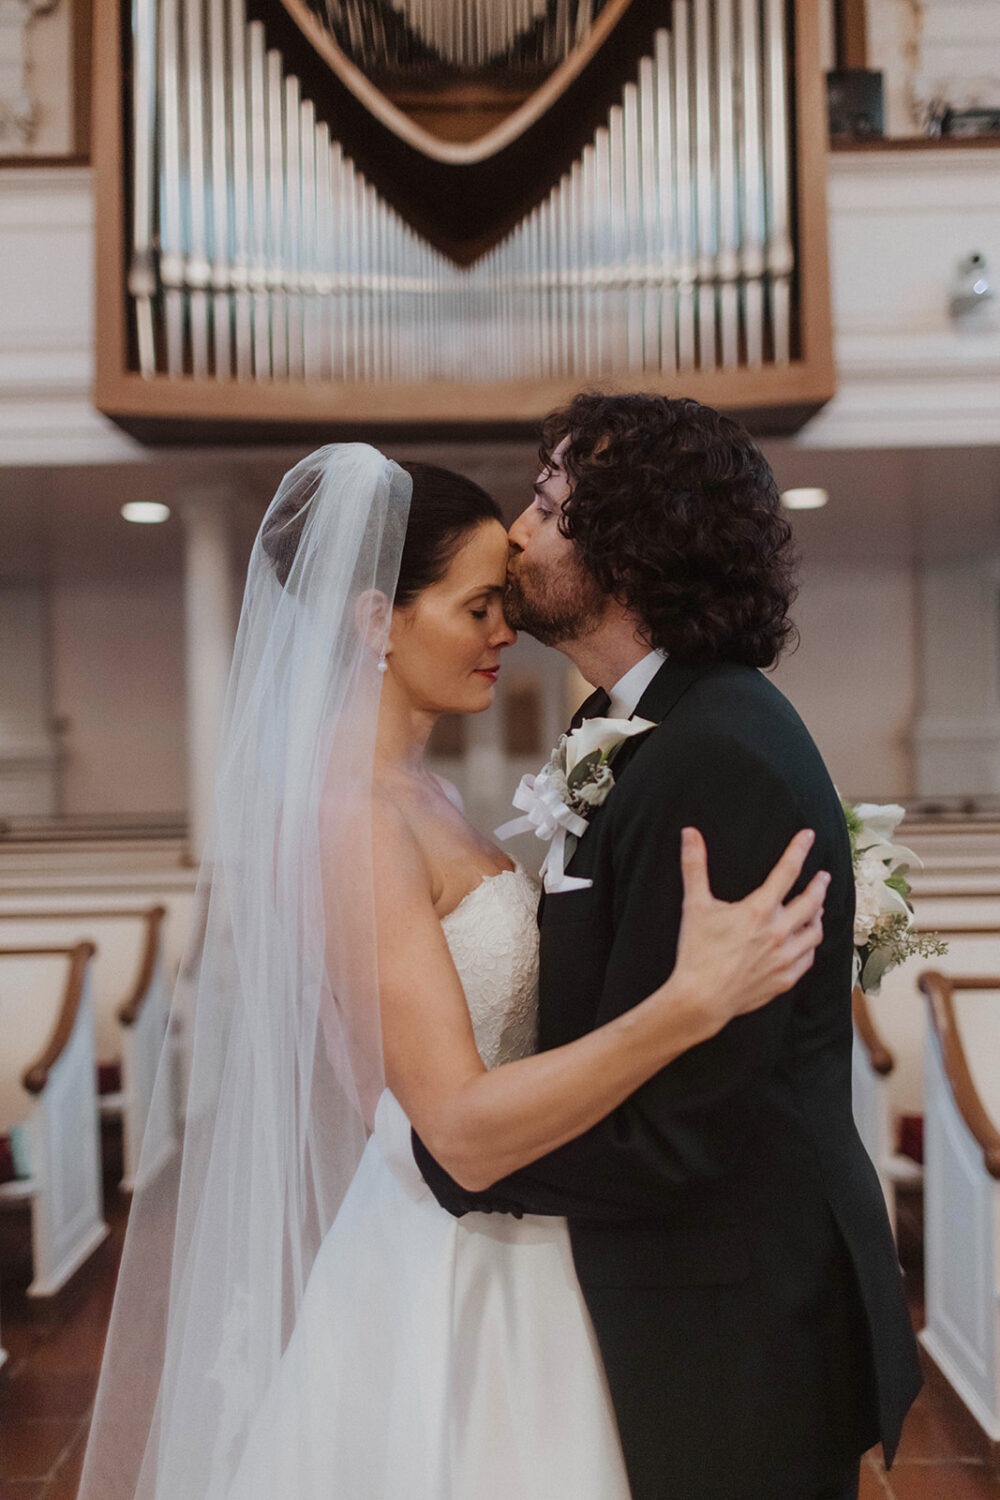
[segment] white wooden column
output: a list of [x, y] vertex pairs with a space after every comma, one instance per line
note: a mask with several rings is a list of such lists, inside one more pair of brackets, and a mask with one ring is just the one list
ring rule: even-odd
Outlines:
[[470, 820], [485, 831], [489, 831], [506, 816], [512, 789], [503, 746], [501, 716], [495, 707], [487, 712], [468, 716], [465, 723], [464, 792], [466, 813]]
[[920, 662], [922, 710], [914, 727], [914, 744], [918, 791], [922, 797], [1000, 796], [1000, 554], [990, 555], [988, 536], [981, 556], [925, 561], [921, 572]]
[[51, 656], [48, 632], [48, 598], [45, 584], [15, 580], [0, 584], [0, 815], [51, 816], [61, 811], [59, 781], [61, 745], [52, 725], [51, 684]]
[[230, 551], [228, 491], [216, 489], [188, 490], [177, 497], [185, 528], [185, 581], [186, 671], [188, 720], [189, 856], [196, 862], [201, 859], [211, 818], [218, 737], [235, 636], [236, 611]]

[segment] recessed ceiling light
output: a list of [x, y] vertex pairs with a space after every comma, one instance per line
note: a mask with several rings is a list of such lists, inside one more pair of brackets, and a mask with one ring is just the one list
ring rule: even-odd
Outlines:
[[155, 524], [165, 522], [171, 514], [169, 506], [160, 502], [144, 501], [126, 502], [121, 508], [121, 514], [127, 521], [144, 524]]
[[780, 499], [783, 506], [791, 510], [806, 510], [823, 508], [828, 502], [828, 494], [826, 490], [816, 487], [795, 487], [782, 492]]

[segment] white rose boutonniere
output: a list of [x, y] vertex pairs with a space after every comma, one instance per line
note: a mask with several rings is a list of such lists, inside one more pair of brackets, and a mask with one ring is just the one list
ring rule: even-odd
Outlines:
[[586, 831], [588, 818], [606, 799], [615, 784], [611, 761], [624, 741], [656, 727], [653, 722], [638, 718], [626, 719], [595, 718], [584, 721], [578, 728], [562, 736], [546, 764], [537, 775], [524, 775], [514, 795], [512, 803], [526, 815], [500, 826], [495, 832], [502, 840], [528, 831], [551, 844], [541, 870], [545, 891], [551, 893], [589, 888], [591, 880], [565, 875], [568, 838], [579, 838]]

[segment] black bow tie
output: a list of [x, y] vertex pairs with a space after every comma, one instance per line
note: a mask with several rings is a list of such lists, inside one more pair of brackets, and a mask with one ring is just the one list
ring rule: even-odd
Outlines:
[[610, 706], [610, 695], [602, 688], [597, 688], [581, 705], [574, 715], [570, 727], [571, 731], [576, 729], [586, 719], [606, 717]]

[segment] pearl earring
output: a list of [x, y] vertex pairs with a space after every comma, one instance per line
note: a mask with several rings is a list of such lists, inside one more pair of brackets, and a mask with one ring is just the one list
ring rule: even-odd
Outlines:
[[380, 658], [377, 664], [377, 670], [383, 674], [387, 672], [388, 668], [388, 662], [384, 653]]

